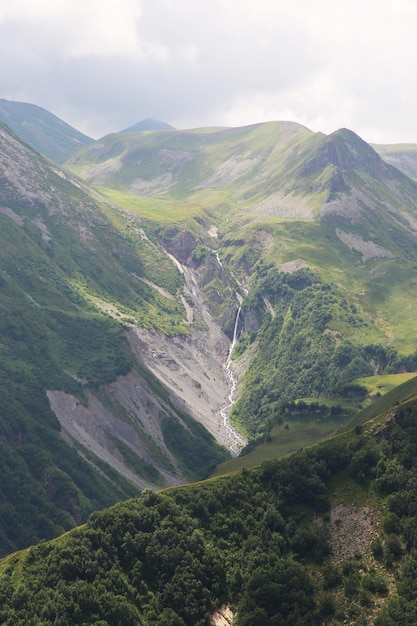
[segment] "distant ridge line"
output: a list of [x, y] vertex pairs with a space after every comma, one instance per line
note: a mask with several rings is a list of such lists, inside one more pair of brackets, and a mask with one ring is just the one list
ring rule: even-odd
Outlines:
[[174, 127], [163, 121], [157, 120], [151, 118], [147, 118], [119, 132], [133, 132], [153, 130], [176, 130]]

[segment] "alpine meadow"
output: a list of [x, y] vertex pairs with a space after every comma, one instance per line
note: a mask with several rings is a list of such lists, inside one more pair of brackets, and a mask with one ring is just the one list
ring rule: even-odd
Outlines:
[[417, 145], [370, 145], [348, 128], [326, 135], [292, 122], [271, 122], [236, 128], [223, 127], [180, 130], [151, 119], [94, 141], [38, 106], [0, 100], [0, 451], [0, 624], [8, 626], [130, 625], [193, 626], [416, 625], [417, 503]]

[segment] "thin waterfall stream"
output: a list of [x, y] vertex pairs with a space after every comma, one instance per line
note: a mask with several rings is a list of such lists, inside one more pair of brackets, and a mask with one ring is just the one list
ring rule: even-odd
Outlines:
[[237, 384], [237, 380], [232, 369], [232, 353], [237, 341], [238, 335], [239, 320], [241, 311], [241, 307], [239, 305], [235, 321], [233, 337], [229, 350], [227, 359], [223, 366], [230, 383], [230, 391], [228, 397], [228, 404], [219, 411], [222, 418], [224, 427], [228, 438], [228, 446], [232, 456], [237, 457], [240, 453], [241, 449], [246, 445], [246, 441], [240, 433], [231, 425], [229, 417], [231, 408], [234, 403], [234, 396]]

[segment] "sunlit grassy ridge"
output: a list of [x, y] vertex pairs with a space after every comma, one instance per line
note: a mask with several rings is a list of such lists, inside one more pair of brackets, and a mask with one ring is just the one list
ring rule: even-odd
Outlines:
[[[295, 411], [273, 427], [267, 441], [259, 445], [250, 453], [225, 462], [219, 465], [213, 475], [219, 476], [246, 468], [253, 468], [268, 460], [280, 458], [307, 446], [311, 446], [318, 442], [365, 423], [370, 419], [382, 414], [401, 403], [405, 403], [417, 396], [417, 379], [415, 371], [407, 373], [373, 376], [355, 379], [352, 384], [361, 386], [367, 391], [368, 397], [358, 402], [357, 398], [333, 398], [323, 397], [307, 399], [302, 399], [308, 404], [315, 404], [311, 411], [305, 410], [300, 415]], [[330, 411], [330, 407], [341, 407], [341, 411], [333, 416]], [[360, 409], [363, 404], [367, 404], [366, 408]]]
[[168, 192], [174, 199], [187, 197], [190, 201], [207, 202], [210, 208], [219, 207], [224, 203], [230, 205], [242, 196], [242, 191], [247, 190], [252, 197], [261, 199], [270, 193], [264, 182], [265, 158], [267, 162], [267, 169], [272, 171], [278, 168], [277, 177], [282, 176], [286, 165], [285, 156], [305, 140], [309, 141], [313, 133], [298, 124], [273, 122], [234, 129], [198, 129], [187, 131], [175, 131], [167, 133], [152, 132], [110, 135], [96, 143], [93, 151], [83, 150], [67, 164], [71, 169], [87, 180], [113, 188], [135, 193], [134, 189], [144, 188], [146, 181], [150, 184], [149, 191], [151, 195]]
[[189, 223], [199, 216], [204, 215], [204, 209], [198, 205], [191, 205], [170, 199], [155, 198], [142, 196], [137, 196], [112, 189], [101, 187], [100, 191], [104, 196], [116, 204], [128, 210], [132, 213], [144, 219], [162, 224], [171, 223], [178, 223], [189, 227]]
[[372, 418], [378, 415], [384, 414], [397, 406], [401, 403], [406, 403], [411, 400], [412, 402], [417, 395], [417, 377], [413, 376], [408, 380], [397, 387], [393, 388], [372, 404], [359, 412], [350, 420], [346, 423], [346, 428], [351, 428], [365, 423]]
[[[366, 388], [370, 396], [380, 395], [384, 395], [403, 384], [416, 377], [416, 372], [408, 372], [404, 373], [380, 375], [355, 379], [354, 383], [362, 386]], [[397, 390], [402, 394], [405, 388], [401, 390]], [[410, 388], [415, 387], [412, 383]]]

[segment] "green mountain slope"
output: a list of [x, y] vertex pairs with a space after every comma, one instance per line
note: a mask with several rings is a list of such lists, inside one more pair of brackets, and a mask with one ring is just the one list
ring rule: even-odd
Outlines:
[[[353, 132], [342, 129], [326, 137], [296, 124], [278, 122], [242, 128], [112, 134], [87, 147], [72, 158], [67, 166], [90, 182], [101, 186], [102, 196], [72, 175], [49, 165], [3, 130], [1, 219], [5, 222], [2, 268], [9, 293], [5, 301], [7, 376], [17, 368], [16, 385], [26, 385], [30, 377], [56, 428], [98, 468], [104, 462], [137, 487], [161, 487], [202, 477], [227, 455], [214, 440], [237, 452], [243, 440], [229, 425], [228, 415], [252, 445], [267, 438], [271, 427], [282, 422], [291, 403], [300, 398], [341, 397], [355, 377], [416, 370], [417, 184], [386, 162]], [[11, 397], [29, 397], [29, 390], [16, 386]], [[235, 333], [238, 339], [231, 364], [227, 354]], [[23, 313], [12, 318], [12, 307]], [[8, 442], [22, 439], [10, 433]], [[339, 426], [351, 416], [346, 412]]]
[[[139, 195], [154, 196], [169, 192], [171, 196], [185, 198], [205, 196], [198, 191], [210, 189], [212, 193], [211, 206], [216, 199], [220, 202], [225, 195], [225, 188], [233, 196], [242, 197], [246, 189], [253, 190], [253, 179], [259, 182], [260, 193], [265, 195], [264, 185], [270, 170], [280, 168], [284, 157], [292, 148], [296, 148], [303, 138], [309, 139], [313, 134], [302, 126], [292, 123], [270, 123], [235, 129], [225, 128], [211, 128], [186, 131], [159, 132], [155, 131], [140, 135], [119, 133], [106, 136], [69, 160], [67, 166], [88, 181], [97, 184]], [[239, 190], [234, 189], [233, 183], [239, 179]], [[257, 193], [256, 188], [251, 194]]]
[[[284, 404], [299, 397], [324, 395], [355, 377], [415, 368], [417, 327], [415, 316], [417, 285], [417, 183], [381, 159], [377, 152], [353, 132], [344, 128], [326, 136], [290, 122], [277, 122], [234, 129], [229, 128], [108, 136], [79, 152], [66, 165], [92, 183], [106, 186], [105, 195], [130, 210], [139, 212], [144, 205], [148, 222], [163, 246], [187, 266], [196, 267], [207, 306], [231, 336], [233, 326], [225, 311], [242, 306], [235, 369], [242, 374], [231, 419], [250, 438], [263, 437], [282, 414]], [[216, 258], [234, 279], [228, 285], [212, 270]], [[192, 236], [185, 256], [175, 244], [186, 233]], [[192, 216], [205, 231], [196, 229]], [[234, 284], [236, 295], [228, 288]], [[163, 209], [171, 203], [170, 212]]]
[[[158, 494], [146, 491], [142, 497], [93, 515], [87, 525], [52, 542], [6, 558], [0, 565], [0, 622], [7, 624], [206, 624], [223, 614], [236, 625], [373, 623], [377, 626], [415, 623], [415, 450], [417, 415], [414, 378], [360, 412], [363, 396], [358, 377], [417, 370], [417, 184], [346, 128], [326, 136], [296, 124], [279, 122], [234, 129], [117, 133], [88, 146], [67, 161], [69, 169], [101, 189], [100, 194], [74, 175], [52, 166], [0, 126], [0, 307], [1, 340], [0, 387], [4, 401], [0, 417], [3, 481], [0, 492], [0, 539], [3, 553], [56, 534], [86, 519], [88, 513], [149, 486], [159, 488], [201, 478], [228, 455], [215, 441], [226, 443], [234, 453], [241, 445], [227, 417], [250, 439], [246, 453], [261, 441], [266, 448], [280, 428], [294, 434], [305, 414], [315, 429], [309, 440], [317, 440], [318, 420], [326, 413], [334, 415], [334, 429], [355, 429], [278, 461], [272, 459], [253, 469]], [[262, 457], [262, 448], [256, 448], [247, 465]], [[300, 434], [299, 447], [309, 442]], [[225, 471], [237, 469], [231, 460]]]
[[57, 117], [41, 107], [27, 103], [10, 101], [0, 98], [0, 121], [6, 124], [20, 137], [41, 154], [58, 163], [63, 163], [76, 152], [93, 140], [75, 129]]
[[0, 381], [1, 394], [0, 431], [2, 485], [0, 491], [0, 551], [4, 553], [57, 534], [83, 520], [91, 511], [139, 492], [144, 486], [163, 486], [201, 477], [227, 454], [207, 431], [186, 413], [187, 407], [163, 387], [141, 363], [139, 346], [130, 333], [135, 326], [151, 327], [161, 334], [186, 336], [184, 307], [176, 293], [182, 290], [183, 278], [166, 254], [147, 238], [129, 215], [82, 189], [82, 185], [23, 144], [6, 126], [0, 125], [0, 318], [1, 340]]
[[377, 626], [415, 623], [417, 607], [415, 599], [415, 504], [417, 409], [414, 402], [401, 404], [366, 424], [363, 432], [350, 433], [280, 461], [268, 461], [258, 468], [196, 485], [173, 489], [160, 494], [145, 493], [142, 498], [117, 505], [101, 513], [94, 514], [86, 525], [52, 542], [9, 557], [0, 563], [0, 618], [2, 623], [19, 625], [40, 622], [46, 626], [58, 623], [188, 625], [215, 623], [223, 615], [235, 625], [372, 623]]
[[[110, 135], [77, 154], [67, 165], [90, 182], [130, 194], [177, 199], [187, 203], [190, 214], [202, 205], [210, 211], [210, 218], [217, 227], [217, 246], [228, 260], [240, 262], [236, 255], [247, 255], [250, 246], [251, 265], [266, 252], [278, 265], [299, 258], [340, 280], [348, 270], [358, 274], [358, 266], [382, 265], [391, 267], [395, 258], [413, 261], [415, 255], [416, 211], [416, 184], [396, 169], [385, 163], [372, 148], [351, 131], [341, 129], [326, 137], [293, 123], [271, 123], [236, 129], [207, 129], [192, 131], [150, 132], [145, 135], [127, 134]], [[353, 284], [365, 281], [363, 270]]]

